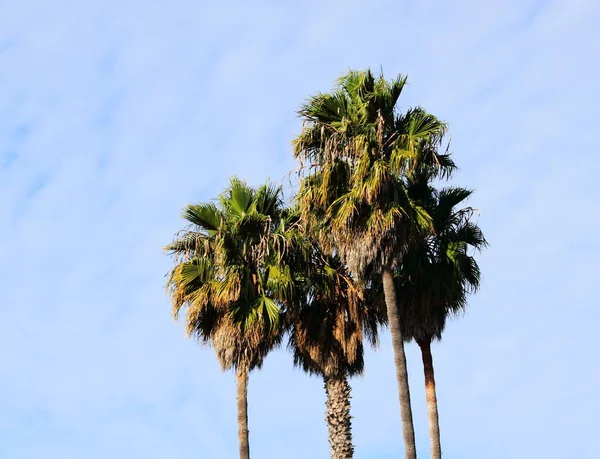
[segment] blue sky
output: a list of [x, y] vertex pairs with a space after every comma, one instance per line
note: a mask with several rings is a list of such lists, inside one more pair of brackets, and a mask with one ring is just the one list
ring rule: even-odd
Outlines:
[[[294, 112], [306, 96], [330, 88], [335, 78], [350, 68], [382, 67], [389, 77], [401, 72], [410, 77], [401, 106], [420, 104], [450, 123], [454, 156], [462, 169], [454, 181], [478, 190], [470, 203], [482, 212], [479, 221], [492, 245], [480, 259], [485, 283], [464, 318], [449, 325], [443, 344], [434, 346], [445, 459], [597, 458], [590, 439], [597, 437], [598, 370], [598, 251], [597, 132], [592, 122], [598, 104], [600, 3], [594, 0], [534, 1], [286, 1], [222, 2], [110, 0], [66, 1], [0, 0], [0, 381], [0, 457], [10, 459], [227, 458], [237, 455], [234, 377], [220, 372], [213, 352], [183, 338], [183, 326], [172, 321], [163, 284], [171, 262], [160, 250], [184, 224], [178, 214], [185, 203], [211, 199], [234, 173], [256, 185], [269, 177], [279, 182], [294, 165], [289, 143], [301, 126]], [[263, 370], [251, 376], [249, 392], [252, 455], [265, 459], [328, 457], [322, 383], [293, 369], [290, 357], [281, 351], [270, 356]], [[387, 337], [376, 352], [369, 351], [365, 376], [352, 382], [356, 458], [401, 458], [402, 444], [391, 351]], [[428, 444], [420, 359], [413, 344], [407, 348], [419, 452], [427, 458]]]

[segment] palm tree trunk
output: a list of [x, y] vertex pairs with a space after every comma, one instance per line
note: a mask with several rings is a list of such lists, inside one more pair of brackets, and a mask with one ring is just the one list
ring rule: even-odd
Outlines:
[[324, 377], [325, 387], [327, 396], [326, 407], [326, 421], [328, 425], [331, 454], [331, 459], [351, 459], [353, 456], [354, 448], [352, 442], [350, 404], [350, 395], [351, 389], [345, 376], [339, 377]]
[[416, 451], [415, 438], [407, 370], [403, 339], [400, 324], [400, 319], [397, 305], [397, 301], [392, 271], [388, 268], [383, 271], [382, 276], [385, 300], [389, 325], [391, 332], [395, 363], [399, 397], [401, 409], [401, 416], [406, 459], [416, 459]]
[[431, 351], [431, 340], [417, 340], [418, 344], [421, 350], [424, 370], [426, 398], [427, 403], [431, 456], [432, 459], [441, 459], [441, 448], [439, 424], [437, 400], [434, 373], [433, 361]]
[[247, 409], [247, 394], [248, 374], [248, 370], [244, 368], [238, 369], [236, 374], [237, 384], [237, 415], [238, 427], [239, 447], [240, 459], [250, 459], [249, 446], [248, 414]]

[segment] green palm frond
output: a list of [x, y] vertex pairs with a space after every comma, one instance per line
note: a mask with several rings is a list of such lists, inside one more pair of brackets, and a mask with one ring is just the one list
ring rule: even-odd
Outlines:
[[407, 76], [399, 75], [389, 83], [389, 88], [386, 92], [386, 107], [388, 107], [389, 112], [386, 114], [393, 117], [395, 108], [398, 102], [400, 96], [407, 82]]
[[399, 118], [398, 122], [401, 127], [401, 132], [406, 133], [406, 142], [412, 142], [427, 141], [433, 144], [441, 142], [447, 131], [447, 125], [433, 115], [428, 113], [421, 107], [415, 107], [407, 111], [403, 116]]
[[228, 218], [236, 219], [243, 218], [250, 208], [253, 202], [254, 190], [244, 182], [234, 177], [233, 177], [227, 190], [219, 196], [222, 208], [223, 207]]
[[281, 211], [283, 206], [282, 193], [282, 186], [275, 186], [268, 183], [260, 187], [259, 187], [254, 198], [255, 208], [258, 213], [271, 217], [277, 217]]
[[294, 287], [294, 282], [291, 271], [289, 266], [280, 264], [270, 266], [266, 269], [263, 283], [265, 290], [272, 292], [273, 297], [278, 299], [282, 303], [287, 303], [291, 301], [293, 297]]
[[196, 257], [188, 262], [183, 263], [179, 265], [177, 282], [184, 286], [189, 285], [196, 281], [203, 283], [208, 282], [213, 277], [213, 272], [211, 262], [207, 257]]
[[202, 204], [189, 205], [185, 207], [181, 216], [192, 224], [197, 226], [199, 230], [207, 232], [209, 234], [213, 234], [217, 232], [221, 224], [222, 214], [214, 203], [200, 203]]
[[450, 187], [446, 188], [442, 188], [438, 193], [438, 201], [436, 210], [443, 215], [451, 215], [455, 207], [467, 200], [472, 194], [474, 190], [458, 187]]
[[467, 221], [448, 236], [449, 240], [461, 241], [473, 248], [479, 251], [488, 246], [488, 244], [480, 228], [473, 222]]

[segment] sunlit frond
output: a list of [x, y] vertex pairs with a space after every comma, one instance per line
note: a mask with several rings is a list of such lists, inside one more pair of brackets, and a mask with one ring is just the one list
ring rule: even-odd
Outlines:
[[192, 224], [197, 226], [199, 230], [204, 231], [210, 234], [213, 234], [217, 232], [220, 226], [222, 217], [221, 213], [214, 203], [202, 203], [198, 204], [185, 206], [181, 216]]

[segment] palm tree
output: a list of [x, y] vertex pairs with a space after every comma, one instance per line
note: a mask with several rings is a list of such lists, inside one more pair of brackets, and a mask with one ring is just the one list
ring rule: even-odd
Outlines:
[[313, 245], [313, 253], [300, 281], [297, 307], [290, 310], [287, 315], [290, 333], [289, 346], [294, 356], [294, 363], [308, 373], [323, 377], [327, 400], [326, 420], [328, 427], [332, 459], [349, 459], [353, 457], [354, 447], [352, 442], [350, 404], [351, 389], [348, 381], [349, 377], [362, 373], [364, 367], [363, 348], [363, 338], [366, 337], [372, 344], [376, 344], [378, 326], [382, 322], [373, 308], [367, 308], [362, 298], [362, 293], [339, 258], [333, 255], [326, 256]]
[[287, 223], [290, 217], [283, 207], [280, 189], [267, 185], [254, 189], [234, 178], [227, 189], [219, 196], [218, 203], [204, 203], [186, 206], [182, 215], [191, 225], [166, 249], [176, 257], [176, 265], [169, 275], [168, 286], [175, 317], [186, 308], [187, 335], [196, 336], [200, 341], [213, 347], [223, 370], [234, 369], [236, 375], [238, 424], [240, 459], [249, 459], [249, 443], [247, 401], [247, 388], [249, 371], [261, 367], [265, 357], [281, 340], [280, 307], [291, 297], [293, 285], [289, 269], [282, 261], [281, 255], [288, 244]]
[[441, 448], [437, 401], [431, 345], [433, 339], [440, 339], [448, 317], [462, 311], [466, 307], [468, 294], [477, 290], [480, 284], [480, 269], [470, 251], [483, 249], [487, 243], [478, 225], [470, 220], [474, 212], [471, 207], [457, 208], [472, 194], [471, 190], [453, 187], [437, 190], [431, 186], [429, 173], [424, 169], [413, 177], [409, 186], [409, 194], [421, 201], [432, 219], [433, 232], [414, 240], [409, 251], [403, 257], [397, 271], [396, 283], [402, 328], [405, 340], [415, 339], [421, 350], [424, 372], [432, 459], [441, 459]]
[[337, 87], [331, 92], [312, 97], [298, 112], [305, 123], [301, 133], [294, 141], [294, 153], [301, 163], [299, 198], [304, 223], [317, 233], [325, 247], [337, 250], [354, 274], [363, 277], [370, 271], [382, 279], [394, 353], [406, 459], [416, 459], [416, 453], [408, 379], [400, 318], [398, 311], [393, 274], [409, 242], [424, 229], [430, 229], [431, 220], [424, 209], [410, 198], [406, 189], [406, 175], [414, 166], [417, 160], [429, 164], [439, 177], [450, 172], [452, 165], [447, 155], [437, 152], [447, 130], [445, 124], [419, 107], [398, 113], [397, 103], [406, 82], [402, 75], [388, 82], [382, 75], [376, 78], [369, 71], [352, 71], [338, 80]]

